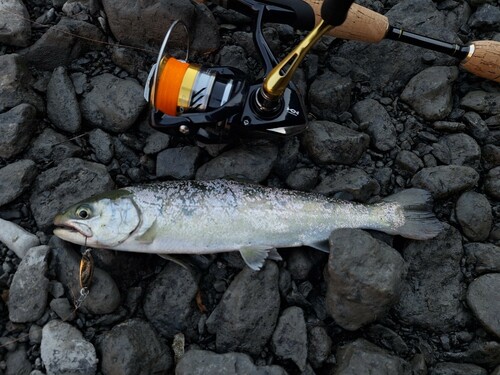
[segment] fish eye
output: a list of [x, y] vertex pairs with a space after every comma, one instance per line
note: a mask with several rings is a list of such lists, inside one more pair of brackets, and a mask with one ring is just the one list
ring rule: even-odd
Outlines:
[[86, 207], [80, 207], [76, 210], [76, 214], [79, 218], [83, 219], [87, 219], [91, 216], [91, 212], [90, 208]]

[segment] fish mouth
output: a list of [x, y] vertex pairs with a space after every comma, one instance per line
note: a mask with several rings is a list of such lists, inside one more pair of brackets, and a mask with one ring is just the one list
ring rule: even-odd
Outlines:
[[54, 220], [54, 224], [56, 227], [53, 232], [56, 236], [64, 240], [75, 243], [84, 245], [87, 241], [88, 238], [92, 237], [92, 230], [86, 225], [79, 223], [73, 223], [64, 219], [58, 215]]

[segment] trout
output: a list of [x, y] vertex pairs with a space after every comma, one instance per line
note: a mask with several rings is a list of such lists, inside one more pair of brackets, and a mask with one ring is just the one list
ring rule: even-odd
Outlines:
[[207, 254], [231, 251], [239, 251], [247, 265], [254, 270], [259, 270], [267, 257], [277, 256], [276, 248], [306, 246], [329, 252], [328, 239], [332, 231], [339, 228], [354, 228], [371, 229], [412, 239], [424, 240], [435, 237], [443, 228], [441, 223], [432, 213], [431, 194], [422, 189], [408, 189], [386, 198], [379, 203], [368, 205], [335, 199], [317, 194], [245, 184], [227, 180], [206, 181], [171, 181], [142, 186], [128, 187], [97, 195], [74, 205], [56, 216], [54, 234], [64, 240], [80, 245], [117, 250], [171, 255], [176, 254]]

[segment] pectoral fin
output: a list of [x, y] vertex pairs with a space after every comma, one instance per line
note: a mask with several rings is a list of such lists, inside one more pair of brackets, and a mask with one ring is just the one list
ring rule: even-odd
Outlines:
[[239, 250], [242, 257], [248, 267], [255, 271], [257, 271], [261, 269], [265, 261], [268, 257], [269, 253], [271, 249], [268, 247], [243, 247], [239, 249]]
[[153, 242], [156, 237], [157, 232], [157, 228], [156, 219], [155, 219], [152, 225], [141, 235], [137, 237], [136, 238], [136, 242], [137, 241], [144, 244], [149, 244]]

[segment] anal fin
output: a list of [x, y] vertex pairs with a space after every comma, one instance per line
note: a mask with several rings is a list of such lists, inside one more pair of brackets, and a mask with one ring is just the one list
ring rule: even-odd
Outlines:
[[239, 249], [241, 255], [248, 267], [255, 271], [257, 271], [261, 269], [265, 261], [268, 257], [269, 253], [271, 249], [270, 247], [258, 247], [246, 246]]

